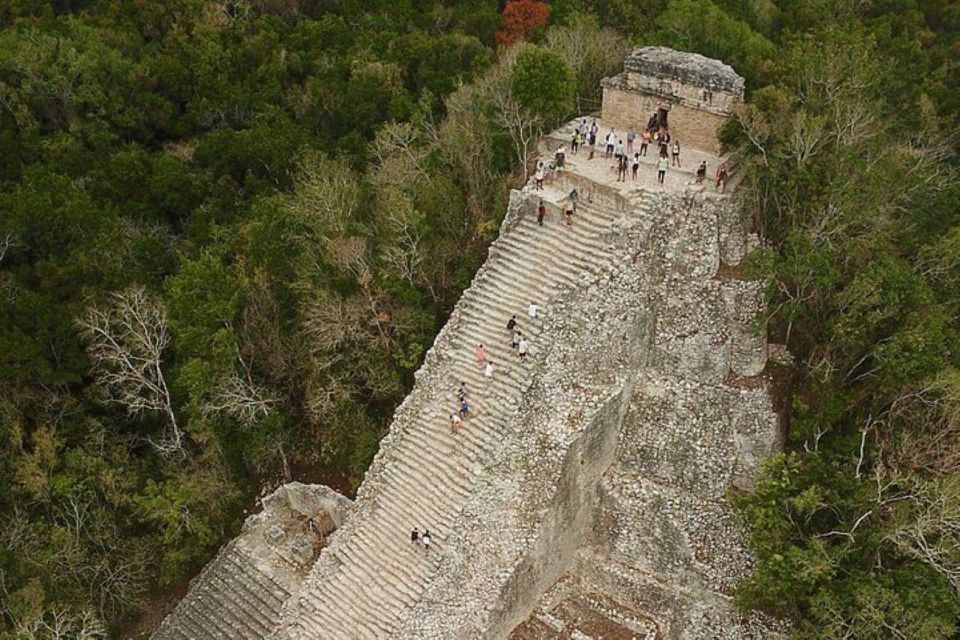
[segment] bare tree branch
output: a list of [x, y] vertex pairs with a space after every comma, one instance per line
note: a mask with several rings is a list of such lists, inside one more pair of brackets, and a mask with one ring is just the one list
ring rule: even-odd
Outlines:
[[202, 411], [207, 415], [226, 415], [235, 419], [244, 427], [250, 427], [269, 415], [278, 402], [278, 398], [268, 390], [255, 385], [238, 375], [233, 375], [222, 380], [215, 390], [211, 398], [204, 404]]
[[131, 416], [156, 411], [164, 415], [169, 432], [159, 441], [149, 440], [154, 447], [164, 455], [183, 454], [183, 433], [177, 423], [170, 394], [161, 366], [163, 353], [170, 341], [166, 323], [166, 311], [161, 301], [140, 286], [133, 286], [123, 291], [112, 294], [108, 305], [101, 307], [92, 306], [76, 323], [88, 342], [87, 350], [93, 362], [94, 372], [98, 383], [105, 392], [106, 401], [124, 406]]

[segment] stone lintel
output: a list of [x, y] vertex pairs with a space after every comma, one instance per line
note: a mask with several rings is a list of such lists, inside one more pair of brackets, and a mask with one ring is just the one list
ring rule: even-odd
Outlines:
[[683, 52], [664, 47], [649, 46], [634, 49], [625, 56], [624, 70], [628, 78], [634, 75], [650, 76], [655, 78], [666, 79], [716, 92], [726, 92], [742, 99], [744, 94], [744, 79], [734, 71], [732, 67], [718, 60], [705, 57], [699, 54]]

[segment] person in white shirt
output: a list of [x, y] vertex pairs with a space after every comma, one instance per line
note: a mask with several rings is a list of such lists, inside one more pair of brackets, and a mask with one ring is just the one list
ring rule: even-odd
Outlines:
[[454, 413], [450, 413], [450, 425], [451, 433], [455, 434], [459, 432], [462, 426], [462, 419], [459, 414]]
[[487, 361], [484, 370], [484, 376], [488, 379], [492, 379], [494, 374], [494, 366], [491, 361]]
[[525, 338], [521, 337], [519, 341], [517, 349], [518, 349], [518, 356], [522, 359], [526, 356], [528, 349], [528, 344]]
[[531, 322], [536, 320], [538, 313], [538, 308], [535, 303], [531, 302], [528, 308], [528, 315]]
[[428, 553], [429, 551], [432, 540], [429, 530], [426, 530], [421, 537], [421, 542], [425, 551]]

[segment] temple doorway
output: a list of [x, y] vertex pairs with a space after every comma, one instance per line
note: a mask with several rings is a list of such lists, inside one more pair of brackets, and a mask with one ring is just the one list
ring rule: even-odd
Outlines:
[[660, 107], [657, 111], [657, 123], [659, 127], [666, 128], [668, 127], [668, 109]]

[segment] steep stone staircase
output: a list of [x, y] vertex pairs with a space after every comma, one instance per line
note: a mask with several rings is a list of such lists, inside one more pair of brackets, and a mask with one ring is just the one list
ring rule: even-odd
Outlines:
[[[290, 585], [282, 583], [256, 566], [246, 554], [234, 552], [234, 542], [221, 553], [217, 560], [206, 567], [200, 578], [198, 588], [178, 609], [176, 617], [166, 621], [153, 637], [159, 640], [188, 640], [211, 637], [233, 640], [254, 640], [266, 637], [270, 632], [278, 611], [289, 596]], [[216, 626], [209, 623], [213, 620], [218, 621]]]
[[[464, 294], [417, 375], [415, 388], [397, 411], [393, 425], [361, 487], [352, 516], [332, 538], [297, 596], [288, 601], [276, 637], [340, 639], [387, 638], [398, 630], [431, 581], [465, 503], [478, 488], [478, 481], [515, 425], [523, 394], [536, 377], [538, 354], [553, 337], [543, 332], [543, 314], [551, 314], [551, 300], [609, 265], [609, 236], [613, 221], [639, 206], [617, 197], [598, 197], [584, 189], [572, 226], [565, 226], [561, 206], [570, 184], [560, 179], [542, 191], [515, 192], [499, 238], [492, 246], [488, 260]], [[457, 409], [457, 391], [462, 381], [468, 386], [470, 414], [460, 434], [451, 434], [447, 417]], [[520, 360], [511, 345], [506, 323], [514, 313], [531, 348], [525, 362]], [[478, 344], [483, 344], [496, 369], [492, 380], [485, 379], [473, 353]], [[428, 554], [408, 540], [414, 526], [430, 531], [435, 547]], [[541, 198], [549, 208], [544, 227], [536, 225], [536, 206]], [[531, 301], [540, 307], [541, 318], [531, 324], [526, 312]]]

